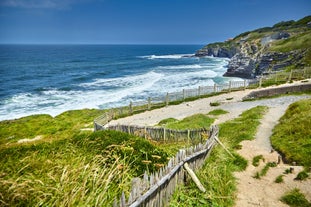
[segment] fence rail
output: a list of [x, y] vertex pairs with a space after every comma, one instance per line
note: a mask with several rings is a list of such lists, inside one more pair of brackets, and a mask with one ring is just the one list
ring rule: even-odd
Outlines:
[[138, 136], [147, 139], [151, 139], [158, 142], [186, 142], [194, 144], [197, 144], [208, 138], [209, 134], [209, 130], [203, 128], [201, 129], [197, 129], [179, 130], [169, 129], [161, 127], [148, 127], [132, 125], [113, 125], [108, 127], [104, 129], [107, 129], [114, 130], [123, 132]]
[[191, 98], [198, 98], [213, 94], [213, 93], [228, 92], [236, 90], [243, 90], [247, 88], [257, 88], [259, 87], [288, 82], [294, 80], [298, 80], [302, 79], [311, 78], [311, 67], [303, 69], [297, 70], [293, 70], [289, 72], [280, 72], [272, 73], [266, 76], [256, 79], [240, 81], [229, 81], [229, 83], [220, 85], [216, 84], [212, 86], [201, 86], [197, 88], [193, 89], [184, 89], [183, 91], [171, 93], [166, 93], [166, 95], [159, 97], [148, 98], [144, 101], [136, 102], [132, 102], [127, 106], [122, 107], [118, 108], [114, 108], [106, 111], [102, 116], [98, 117], [94, 120], [94, 131], [105, 129], [105, 125], [110, 121], [117, 118], [123, 117], [153, 109], [154, 108], [164, 107], [177, 102], [181, 102]]
[[149, 175], [145, 172], [143, 178], [135, 178], [132, 180], [132, 184], [129, 197], [126, 200], [125, 193], [122, 194], [120, 199], [115, 199], [113, 206], [116, 207], [118, 206], [123, 207], [129, 206], [132, 207], [144, 206], [145, 207], [154, 207], [167, 206], [170, 198], [177, 186], [185, 182], [189, 178], [186, 173], [184, 169], [184, 164], [187, 163], [191, 169], [196, 170], [202, 167], [203, 163], [210, 153], [212, 149], [217, 142], [217, 138], [219, 131], [218, 126], [212, 126], [210, 130], [210, 136], [204, 144], [199, 144], [193, 147], [185, 149], [179, 150], [175, 157], [171, 158], [166, 166], [162, 168], [156, 173]]

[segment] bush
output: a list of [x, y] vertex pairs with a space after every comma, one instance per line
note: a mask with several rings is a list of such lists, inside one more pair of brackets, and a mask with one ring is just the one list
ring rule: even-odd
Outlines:
[[306, 180], [309, 176], [309, 175], [306, 171], [303, 171], [299, 172], [295, 179], [296, 180]]
[[299, 190], [299, 189], [296, 188], [291, 191], [287, 193], [283, 196], [282, 195], [281, 201], [292, 207], [310, 207], [311, 205], [305, 197]]

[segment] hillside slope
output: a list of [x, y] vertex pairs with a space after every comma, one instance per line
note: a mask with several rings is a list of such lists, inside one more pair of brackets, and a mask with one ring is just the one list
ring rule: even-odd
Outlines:
[[224, 76], [232, 76], [246, 78], [253, 78], [259, 75], [276, 71], [303, 68], [311, 65], [311, 16], [307, 16], [297, 21], [289, 21], [277, 23], [272, 27], [266, 27], [243, 33], [235, 37], [224, 42], [213, 43], [205, 46], [196, 52], [195, 56], [200, 57], [206, 56], [223, 57], [231, 58], [228, 67], [228, 69]]

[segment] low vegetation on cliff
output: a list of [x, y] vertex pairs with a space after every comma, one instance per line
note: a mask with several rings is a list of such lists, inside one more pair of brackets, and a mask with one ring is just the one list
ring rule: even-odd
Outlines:
[[276, 72], [274, 71], [297, 69], [309, 67], [311, 63], [311, 16], [307, 16], [297, 21], [288, 21], [278, 23], [271, 27], [266, 27], [242, 33], [234, 38], [221, 43], [215, 43], [209, 44], [196, 52], [196, 56], [210, 56], [231, 58], [229, 63], [227, 72], [223, 75], [228, 76], [236, 76], [246, 78], [253, 78], [259, 75]]

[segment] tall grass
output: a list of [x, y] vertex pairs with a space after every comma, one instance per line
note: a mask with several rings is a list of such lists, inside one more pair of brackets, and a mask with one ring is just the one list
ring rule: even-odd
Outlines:
[[274, 128], [273, 133], [271, 140], [273, 147], [284, 155], [285, 155], [285, 159], [289, 162], [295, 161], [299, 164], [307, 166], [311, 166], [311, 161], [310, 157], [311, 151], [311, 99], [299, 101], [290, 105], [286, 112], [281, 118], [279, 124]]
[[[127, 186], [130, 186], [131, 177], [129, 177], [131, 169], [126, 165], [124, 165], [125, 160], [118, 160], [111, 166], [107, 166], [106, 162], [107, 158], [101, 156], [97, 156], [89, 162], [83, 157], [77, 157], [71, 160], [73, 164], [65, 164], [67, 165], [58, 164], [53, 166], [46, 175], [38, 175], [34, 172], [27, 170], [30, 166], [30, 164], [24, 164], [19, 171], [20, 176], [12, 177], [5, 179], [0, 178], [1, 192], [1, 201], [3, 206], [108, 206], [116, 195], [120, 195], [122, 190]], [[24, 159], [32, 159], [34, 158], [27, 157]], [[124, 166], [121, 168], [117, 166]]]
[[[111, 206], [115, 197], [120, 197], [122, 190], [128, 195], [132, 177], [141, 176], [145, 169], [151, 173], [157, 170], [157, 166], [164, 165], [167, 161], [167, 153], [161, 149], [153, 145], [147, 141], [124, 133], [113, 131], [101, 131], [103, 132], [89, 133], [86, 132], [77, 134], [70, 138], [48, 142], [8, 147], [0, 150], [0, 206]], [[143, 161], [148, 161], [146, 165]]]

